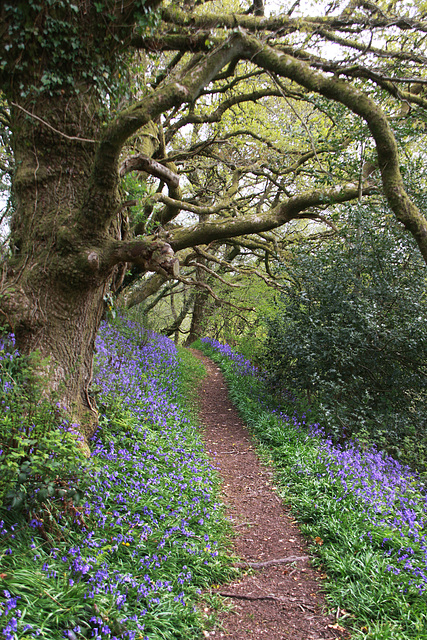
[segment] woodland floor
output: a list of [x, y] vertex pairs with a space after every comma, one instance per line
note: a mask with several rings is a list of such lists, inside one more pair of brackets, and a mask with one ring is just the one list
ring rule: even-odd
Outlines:
[[350, 637], [337, 624], [333, 615], [328, 615], [322, 590], [322, 573], [311, 566], [306, 542], [293, 519], [290, 509], [275, 492], [273, 471], [260, 461], [247, 428], [229, 399], [224, 379], [218, 366], [198, 351], [191, 350], [206, 365], [207, 373], [199, 389], [200, 405], [199, 421], [204, 427], [204, 443], [222, 480], [223, 501], [234, 529], [233, 550], [243, 563], [257, 564], [262, 566], [252, 567], [234, 582], [219, 587], [218, 592], [232, 604], [231, 610], [220, 614], [218, 627], [204, 634], [214, 638], [282, 640], [328, 640]]

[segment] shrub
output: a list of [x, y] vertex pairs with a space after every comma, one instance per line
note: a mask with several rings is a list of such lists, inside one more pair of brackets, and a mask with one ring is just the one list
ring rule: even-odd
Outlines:
[[77, 484], [83, 472], [85, 458], [76, 446], [76, 433], [72, 425], [62, 416], [60, 407], [52, 405], [43, 399], [43, 391], [38, 382], [41, 378], [33, 375], [34, 368], [39, 369], [45, 365], [35, 353], [29, 357], [22, 356], [15, 348], [14, 336], [5, 334], [0, 340], [0, 502], [12, 509], [29, 511], [47, 500], [52, 503], [55, 499], [60, 503], [72, 498], [75, 504], [79, 499]]
[[[412, 242], [388, 216], [373, 223], [370, 212], [360, 206], [353, 210], [339, 238], [316, 247], [301, 246], [295, 249], [286, 271], [293, 284], [285, 285], [275, 313], [267, 322], [268, 331], [263, 360], [270, 382], [279, 387], [286, 387], [305, 397], [308, 404], [317, 411], [322, 422], [336, 438], [356, 436], [360, 439], [373, 440], [398, 457], [409, 458], [420, 468], [427, 469], [426, 395], [427, 365], [425, 278], [425, 269]], [[422, 460], [412, 455], [415, 441], [424, 445]]]

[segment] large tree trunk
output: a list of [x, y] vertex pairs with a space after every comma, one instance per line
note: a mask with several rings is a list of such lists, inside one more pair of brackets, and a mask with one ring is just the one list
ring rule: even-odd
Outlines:
[[[87, 97], [64, 96], [55, 100], [39, 99], [36, 104], [12, 108], [13, 149], [16, 167], [13, 189], [15, 208], [11, 228], [12, 254], [2, 288], [1, 305], [3, 316], [15, 332], [18, 349], [26, 354], [38, 350], [42, 358], [49, 357], [47, 387], [82, 426], [86, 437], [91, 435], [96, 414], [89, 396], [94, 342], [103, 309], [103, 297], [113, 269], [94, 269], [90, 259], [91, 247], [99, 245], [101, 240], [89, 232], [80, 223], [96, 147], [95, 142], [73, 139], [82, 138], [95, 140], [98, 136], [97, 104]], [[108, 233], [117, 237], [118, 230], [111, 226]], [[47, 120], [50, 126], [41, 123], [36, 117]]]
[[99, 115], [102, 111], [93, 91], [87, 89], [78, 93], [56, 95], [55, 100], [43, 95], [27, 104], [18, 103], [19, 97], [11, 100], [11, 129], [13, 133], [13, 150], [16, 170], [13, 182], [14, 212], [11, 224], [11, 255], [0, 288], [0, 318], [15, 331], [18, 349], [25, 354], [38, 350], [42, 358], [48, 358], [46, 392], [59, 401], [78, 424], [86, 439], [92, 434], [96, 424], [96, 410], [89, 394], [95, 338], [104, 308], [104, 298], [115, 273], [125, 262], [133, 262], [145, 270], [159, 270], [164, 277], [176, 273], [177, 264], [170, 246], [159, 238], [149, 236], [126, 241], [119, 193], [118, 152], [115, 163], [104, 149], [111, 169], [104, 172], [95, 170], [100, 155], [101, 125]]

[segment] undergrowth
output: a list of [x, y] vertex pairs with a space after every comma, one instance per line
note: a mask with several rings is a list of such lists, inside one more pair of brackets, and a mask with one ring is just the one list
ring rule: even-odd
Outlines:
[[311, 543], [315, 563], [323, 568], [328, 576], [324, 583], [330, 605], [338, 614], [339, 623], [350, 628], [353, 640], [427, 640], [427, 537], [425, 531], [427, 524], [427, 500], [425, 489], [415, 474], [392, 458], [372, 448], [364, 448], [351, 443], [337, 447], [325, 436], [318, 424], [310, 424], [305, 415], [298, 415], [298, 406], [290, 395], [282, 394], [280, 402], [269, 393], [262, 379], [247, 360], [236, 354], [227, 346], [208, 339], [195, 344], [220, 365], [226, 378], [232, 400], [255, 435], [264, 456], [274, 463], [282, 497], [291, 504], [301, 529]]
[[[50, 422], [46, 440], [41, 413], [19, 414], [18, 399], [24, 388], [13, 343], [2, 344], [2, 353], [10, 365], [1, 367], [2, 399], [14, 414], [16, 438], [21, 439], [8, 479], [8, 496], [0, 510], [0, 636], [10, 640], [34, 638], [79, 640], [83, 638], [161, 640], [198, 638], [210, 620], [203, 619], [196, 605], [205, 586], [225, 580], [232, 572], [222, 544], [227, 528], [217, 497], [217, 479], [202, 449], [191, 398], [185, 396], [202, 374], [201, 364], [185, 352], [180, 363], [174, 343], [121, 318], [112, 325], [103, 325], [98, 338], [95, 386], [101, 413], [100, 426], [91, 442], [91, 459], [80, 463], [72, 480], [67, 468], [70, 449], [57, 447], [57, 430]], [[42, 464], [35, 460], [26, 434], [29, 428], [48, 449]], [[10, 441], [7, 450], [2, 446], [0, 463], [7, 466], [13, 447]], [[27, 487], [30, 500], [14, 501], [17, 491]], [[1, 433], [5, 435], [10, 413], [5, 411], [0, 419]], [[24, 467], [34, 482], [25, 484], [21, 471]], [[79, 492], [80, 503], [69, 488]]]

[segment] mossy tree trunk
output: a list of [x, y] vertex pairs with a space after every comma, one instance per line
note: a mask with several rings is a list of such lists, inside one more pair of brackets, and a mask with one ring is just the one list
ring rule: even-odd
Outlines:
[[42, 96], [28, 104], [12, 97], [11, 119], [12, 141], [16, 169], [13, 181], [14, 212], [11, 223], [11, 254], [3, 277], [0, 301], [2, 318], [15, 332], [18, 349], [23, 353], [39, 352], [41, 358], [47, 359], [46, 391], [65, 408], [74, 421], [79, 423], [86, 438], [90, 436], [96, 424], [96, 410], [90, 396], [94, 343], [104, 308], [104, 297], [117, 270], [129, 260], [147, 269], [160, 269], [162, 274], [173, 273], [176, 265], [170, 245], [157, 238], [150, 237], [127, 241], [123, 234], [118, 176], [117, 170], [95, 188], [93, 175], [101, 132], [100, 106], [89, 90], [78, 94], [56, 96], [55, 101]]
[[[106, 264], [102, 269], [96, 268], [96, 249], [103, 247], [108, 239], [120, 239], [120, 225], [116, 222], [96, 231], [81, 222], [85, 212], [85, 201], [96, 150], [95, 140], [99, 137], [98, 105], [83, 95], [80, 99], [64, 95], [54, 101], [41, 98], [34, 104], [11, 108], [11, 121], [16, 169], [13, 185], [15, 211], [12, 219], [11, 238], [12, 256], [9, 262], [2, 297], [3, 313], [16, 334], [18, 348], [25, 354], [38, 350], [43, 358], [49, 358], [47, 384], [78, 422], [93, 424], [94, 415], [89, 393], [95, 337], [103, 311], [103, 297], [115, 266]], [[109, 194], [110, 208], [119, 207], [119, 195], [113, 191]], [[43, 125], [35, 116], [49, 122], [50, 127]], [[74, 140], [83, 136], [87, 141]]]
[[[198, 339], [203, 337], [205, 333], [207, 317], [212, 309], [212, 305], [208, 290], [201, 287], [196, 290], [194, 298], [194, 303], [191, 318], [190, 330], [184, 345], [189, 346]], [[207, 273], [201, 268], [196, 266], [196, 278], [199, 283], [207, 283]], [[199, 258], [199, 262], [205, 263], [204, 258]]]

